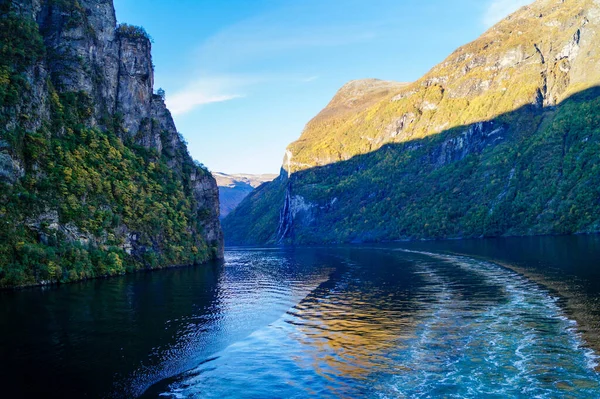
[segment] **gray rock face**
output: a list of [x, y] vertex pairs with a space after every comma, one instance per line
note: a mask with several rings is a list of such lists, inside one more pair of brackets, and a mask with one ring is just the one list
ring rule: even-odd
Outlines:
[[19, 1], [12, 1], [12, 9], [19, 14], [32, 19], [36, 19], [36, 18], [40, 11], [42, 4], [42, 0], [23, 0]]
[[[152, 133], [149, 128], [151, 115], [155, 106], [153, 97], [154, 75], [151, 52], [151, 42], [147, 37], [120, 34], [117, 29], [115, 12], [112, 0], [82, 0], [71, 5], [66, 5], [54, 2], [45, 2], [42, 6], [30, 5], [24, 8], [28, 12], [33, 13], [40, 26], [48, 52], [47, 70], [57, 91], [66, 92], [85, 92], [90, 96], [95, 108], [91, 124], [103, 127], [107, 124], [102, 119], [108, 114], [121, 118], [123, 138], [134, 137], [141, 144], [149, 148], [162, 147], [156, 137], [141, 137]], [[162, 126], [169, 125], [169, 130], [176, 130], [172, 121], [163, 121]], [[160, 113], [162, 108], [159, 103], [155, 113]], [[38, 76], [31, 81], [41, 81]]]
[[117, 108], [117, 112], [123, 116], [123, 126], [125, 134], [134, 135], [140, 130], [141, 123], [149, 118], [152, 107], [153, 86], [154, 82], [150, 41], [146, 38], [132, 38], [124, 36], [119, 36], [119, 62]]
[[218, 249], [218, 257], [223, 259], [224, 253], [224, 240], [220, 222], [219, 199], [219, 194], [216, 181], [211, 175], [202, 175], [195, 171], [191, 176], [194, 197], [199, 204], [210, 204], [214, 206], [204, 206], [205, 215], [203, 215], [201, 223], [204, 231], [206, 241], [210, 243], [215, 243]]
[[493, 121], [488, 122], [481, 122], [470, 126], [458, 136], [449, 139], [445, 141], [438, 147], [434, 149], [430, 155], [430, 163], [435, 164], [438, 168], [450, 163], [462, 160], [469, 154], [480, 154], [486, 146], [495, 145], [504, 140], [503, 134], [508, 128]]
[[[294, 225], [298, 223], [305, 225], [310, 225], [314, 220], [314, 216], [311, 211], [318, 206], [317, 205], [308, 201], [302, 195], [294, 195], [292, 192], [292, 177], [287, 183], [286, 193], [283, 208], [281, 209], [280, 216], [279, 225], [276, 236], [276, 241], [278, 244], [282, 244], [293, 235]], [[334, 203], [338, 200], [336, 199], [333, 203]]]
[[[46, 82], [49, 75], [48, 69], [46, 63], [37, 63], [36, 65], [29, 67], [24, 77], [27, 81], [28, 90], [23, 97], [29, 99], [15, 106], [10, 115], [6, 115], [6, 126], [1, 126], [8, 130], [12, 130], [19, 126], [27, 130], [36, 130], [40, 128], [43, 120], [47, 120], [49, 116], [49, 112]], [[42, 9], [42, 5], [40, 0], [28, 0], [16, 1], [12, 1], [12, 9], [18, 14], [29, 19], [36, 20]], [[32, 116], [24, 120], [18, 116], [24, 114]], [[13, 160], [15, 163], [19, 160]]]
[[112, 0], [82, 0], [73, 4], [53, 2], [44, 2], [36, 17], [48, 51], [48, 68], [54, 85], [59, 91], [70, 92], [82, 91], [90, 95], [96, 110], [91, 124], [96, 124], [101, 115], [114, 112], [116, 103], [117, 81], [119, 66], [119, 44], [116, 37], [116, 17]]
[[[138, 136], [138, 143], [146, 147], [152, 147], [157, 149], [162, 154], [166, 154], [170, 159], [174, 160], [180, 150], [185, 150], [185, 146], [179, 136], [172, 117], [163, 100], [160, 96], [154, 96], [152, 102], [150, 113], [150, 119], [144, 128], [149, 129], [146, 134]], [[171, 168], [178, 168], [176, 163], [170, 162]], [[139, 141], [141, 139], [146, 141]]]
[[2, 143], [0, 140], [0, 182], [5, 182], [13, 184], [18, 178], [22, 177], [24, 171], [18, 159], [14, 159], [7, 150], [7, 148], [2, 148]]

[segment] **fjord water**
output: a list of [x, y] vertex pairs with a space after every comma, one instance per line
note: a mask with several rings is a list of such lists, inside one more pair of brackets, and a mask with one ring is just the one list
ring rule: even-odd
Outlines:
[[[600, 397], [600, 375], [595, 371], [597, 342], [583, 341], [597, 329], [600, 295], [600, 238], [592, 237], [504, 239], [408, 243], [337, 248], [256, 249], [228, 249], [225, 263], [170, 270], [41, 290], [0, 294], [0, 374], [4, 393], [11, 397], [32, 397], [43, 391], [64, 397], [164, 397], [233, 398], [332, 397], [415, 398], [439, 397], [592, 398]], [[580, 297], [576, 311], [550, 286], [542, 286], [525, 277], [530, 274], [571, 287]], [[574, 317], [587, 320], [587, 333], [583, 335]], [[519, 274], [500, 263], [526, 271]]]

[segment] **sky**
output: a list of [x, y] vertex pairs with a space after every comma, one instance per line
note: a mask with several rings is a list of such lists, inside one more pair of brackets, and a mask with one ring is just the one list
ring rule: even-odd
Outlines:
[[408, 82], [416, 80], [460, 46], [475, 39], [491, 26], [531, 0], [176, 0], [114, 0], [118, 21], [145, 27], [153, 39], [153, 61], [155, 65], [155, 89], [162, 88], [178, 129], [187, 140], [190, 154], [212, 171], [228, 173], [279, 173], [286, 146], [299, 138], [306, 123], [322, 109], [345, 83], [355, 79], [372, 78]]

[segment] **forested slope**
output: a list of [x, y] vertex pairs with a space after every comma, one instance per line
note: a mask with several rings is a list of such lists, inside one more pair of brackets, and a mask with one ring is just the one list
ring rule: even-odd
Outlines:
[[14, 0], [1, 2], [0, 31], [0, 287], [7, 287], [64, 282], [124, 273], [135, 270], [205, 262], [210, 259], [222, 257], [223, 247], [219, 216], [218, 191], [215, 180], [207, 170], [196, 165], [189, 155], [160, 94], [154, 94], [150, 36], [141, 28], [117, 24], [112, 0]]

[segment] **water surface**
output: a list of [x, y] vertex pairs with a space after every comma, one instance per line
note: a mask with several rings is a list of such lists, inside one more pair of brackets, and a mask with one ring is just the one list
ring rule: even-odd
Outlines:
[[497, 263], [514, 265], [552, 280], [560, 280], [585, 298], [582, 312], [593, 315], [598, 312], [600, 247], [598, 237], [511, 239], [300, 249], [228, 249], [225, 263], [156, 272], [54, 288], [0, 294], [0, 374], [4, 391], [10, 397], [34, 397], [41, 392], [57, 392], [63, 397], [167, 397], [230, 398], [331, 397], [418, 398], [436, 397], [597, 398], [600, 394], [600, 376], [594, 369], [597, 359], [565, 301], [557, 292]]

